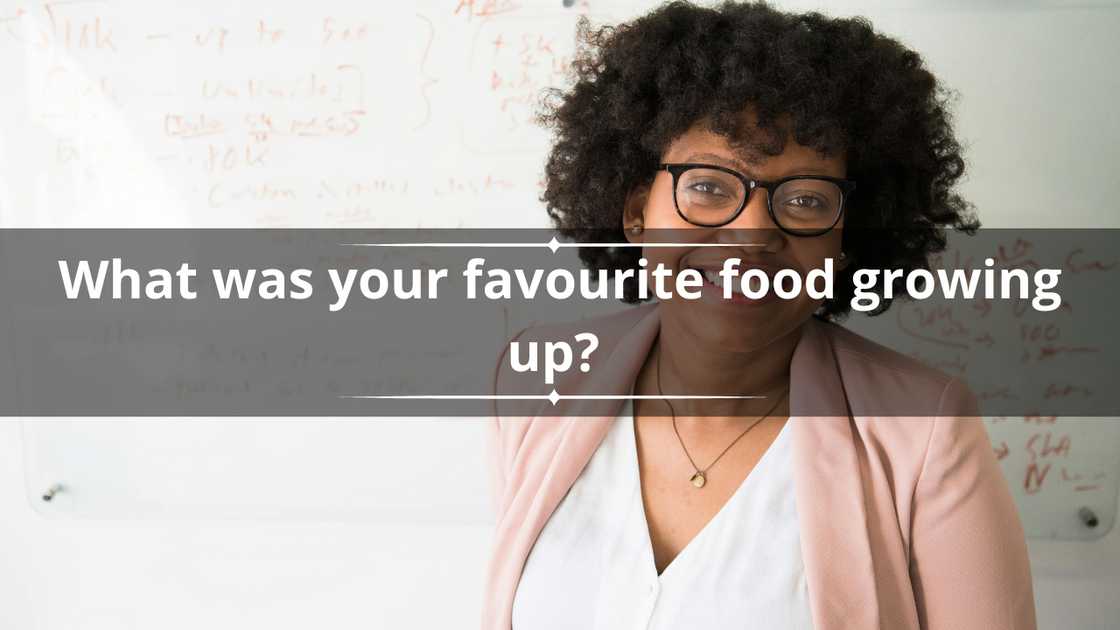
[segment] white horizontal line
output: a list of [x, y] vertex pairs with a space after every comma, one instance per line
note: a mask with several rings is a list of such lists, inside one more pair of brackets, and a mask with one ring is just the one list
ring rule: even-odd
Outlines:
[[[339, 395], [338, 398], [351, 399], [382, 399], [405, 400], [551, 400], [554, 396], [547, 394], [515, 394], [513, 395]], [[730, 399], [765, 399], [765, 396], [742, 395], [612, 395], [608, 394], [594, 395], [566, 395], [556, 394], [555, 399], [560, 400], [695, 400]]]
[[[548, 243], [448, 243], [342, 243], [341, 246], [368, 247], [433, 247], [462, 248], [466, 247], [475, 248], [487, 247], [498, 248], [550, 248], [554, 247]], [[583, 247], [596, 248], [619, 247], [761, 247], [765, 244], [743, 243], [639, 243], [620, 242], [618, 243], [556, 243], [555, 248], [566, 248]]]

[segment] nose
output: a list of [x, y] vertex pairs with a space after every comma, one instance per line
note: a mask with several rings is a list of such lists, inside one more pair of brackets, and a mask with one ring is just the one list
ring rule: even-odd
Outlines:
[[771, 218], [767, 206], [767, 191], [759, 186], [748, 192], [747, 203], [738, 216], [721, 230], [721, 242], [751, 243], [764, 246], [754, 249], [763, 249], [767, 251], [775, 251], [780, 248], [783, 239], [783, 235]]
[[728, 227], [756, 230], [766, 230], [777, 229], [776, 225], [771, 218], [767, 206], [767, 190], [761, 187], [757, 187], [747, 192], [748, 197], [746, 205], [736, 218]]

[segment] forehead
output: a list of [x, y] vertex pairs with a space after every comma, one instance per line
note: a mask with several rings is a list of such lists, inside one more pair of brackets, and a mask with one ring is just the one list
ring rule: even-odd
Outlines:
[[[779, 142], [769, 130], [760, 130], [759, 134], [771, 136], [762, 138], [757, 137], [732, 140], [725, 135], [715, 132], [706, 123], [700, 122], [673, 140], [662, 156], [663, 162], [700, 162], [720, 165], [762, 178], [778, 177], [798, 173], [827, 175], [844, 178], [846, 171], [846, 163], [843, 155], [825, 155], [813, 148], [798, 144], [789, 133]], [[759, 147], [763, 142], [769, 146]]]

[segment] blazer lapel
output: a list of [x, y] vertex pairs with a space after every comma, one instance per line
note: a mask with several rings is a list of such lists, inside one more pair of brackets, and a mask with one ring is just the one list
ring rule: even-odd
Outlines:
[[[507, 514], [524, 514], [521, 521], [499, 523], [494, 543], [509, 559], [500, 567], [495, 567], [501, 574], [491, 576], [492, 583], [500, 585], [495, 610], [490, 611], [494, 618], [486, 621], [484, 627], [509, 629], [512, 624], [512, 608], [517, 586], [529, 554], [545, 524], [584, 468], [608, 432], [623, 402], [619, 400], [609, 407], [614, 413], [601, 415], [581, 415], [591, 409], [602, 411], [605, 407], [602, 401], [572, 400], [570, 417], [562, 418], [537, 417], [526, 441], [536, 440], [535, 448], [542, 448], [544, 441], [557, 441], [553, 457], [537, 470], [527, 469]], [[605, 362], [592, 371], [580, 388], [581, 394], [628, 394], [659, 330], [659, 311], [651, 307], [621, 339]]]
[[805, 327], [791, 364], [790, 421], [794, 423], [794, 448], [795, 488], [803, 557], [815, 630], [846, 630], [880, 628], [880, 618], [873, 559], [868, 533], [868, 516], [859, 459], [860, 438], [850, 411], [836, 359], [823, 324], [812, 319]]

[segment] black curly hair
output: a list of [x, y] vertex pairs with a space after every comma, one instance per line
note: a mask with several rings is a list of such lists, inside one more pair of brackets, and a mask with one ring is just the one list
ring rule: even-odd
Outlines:
[[[831, 18], [818, 13], [787, 13], [761, 3], [726, 2], [710, 9], [679, 1], [669, 3], [631, 22], [593, 29], [584, 17], [578, 27], [580, 45], [573, 63], [574, 83], [568, 90], [552, 90], [545, 95], [539, 121], [554, 132], [554, 143], [545, 168], [546, 185], [541, 197], [557, 230], [579, 242], [622, 241], [622, 211], [627, 194], [637, 185], [650, 182], [667, 145], [699, 121], [706, 120], [713, 131], [759, 155], [780, 155], [787, 136], [826, 155], [845, 154], [849, 178], [858, 182], [858, 189], [847, 204], [843, 248], [855, 263], [836, 276], [835, 295], [817, 314], [830, 319], [847, 314], [854, 290], [852, 275], [856, 267], [905, 270], [928, 267], [929, 256], [944, 249], [948, 227], [972, 233], [979, 225], [969, 203], [953, 190], [965, 169], [961, 146], [954, 134], [949, 108], [951, 96], [924, 65], [920, 56], [894, 39], [876, 32], [866, 18]], [[635, 248], [581, 248], [580, 257], [593, 271], [637, 267], [640, 254]], [[752, 106], [759, 127], [745, 132], [742, 112]], [[626, 301], [638, 302], [633, 285], [626, 290]], [[877, 315], [891, 304], [884, 299]]]

